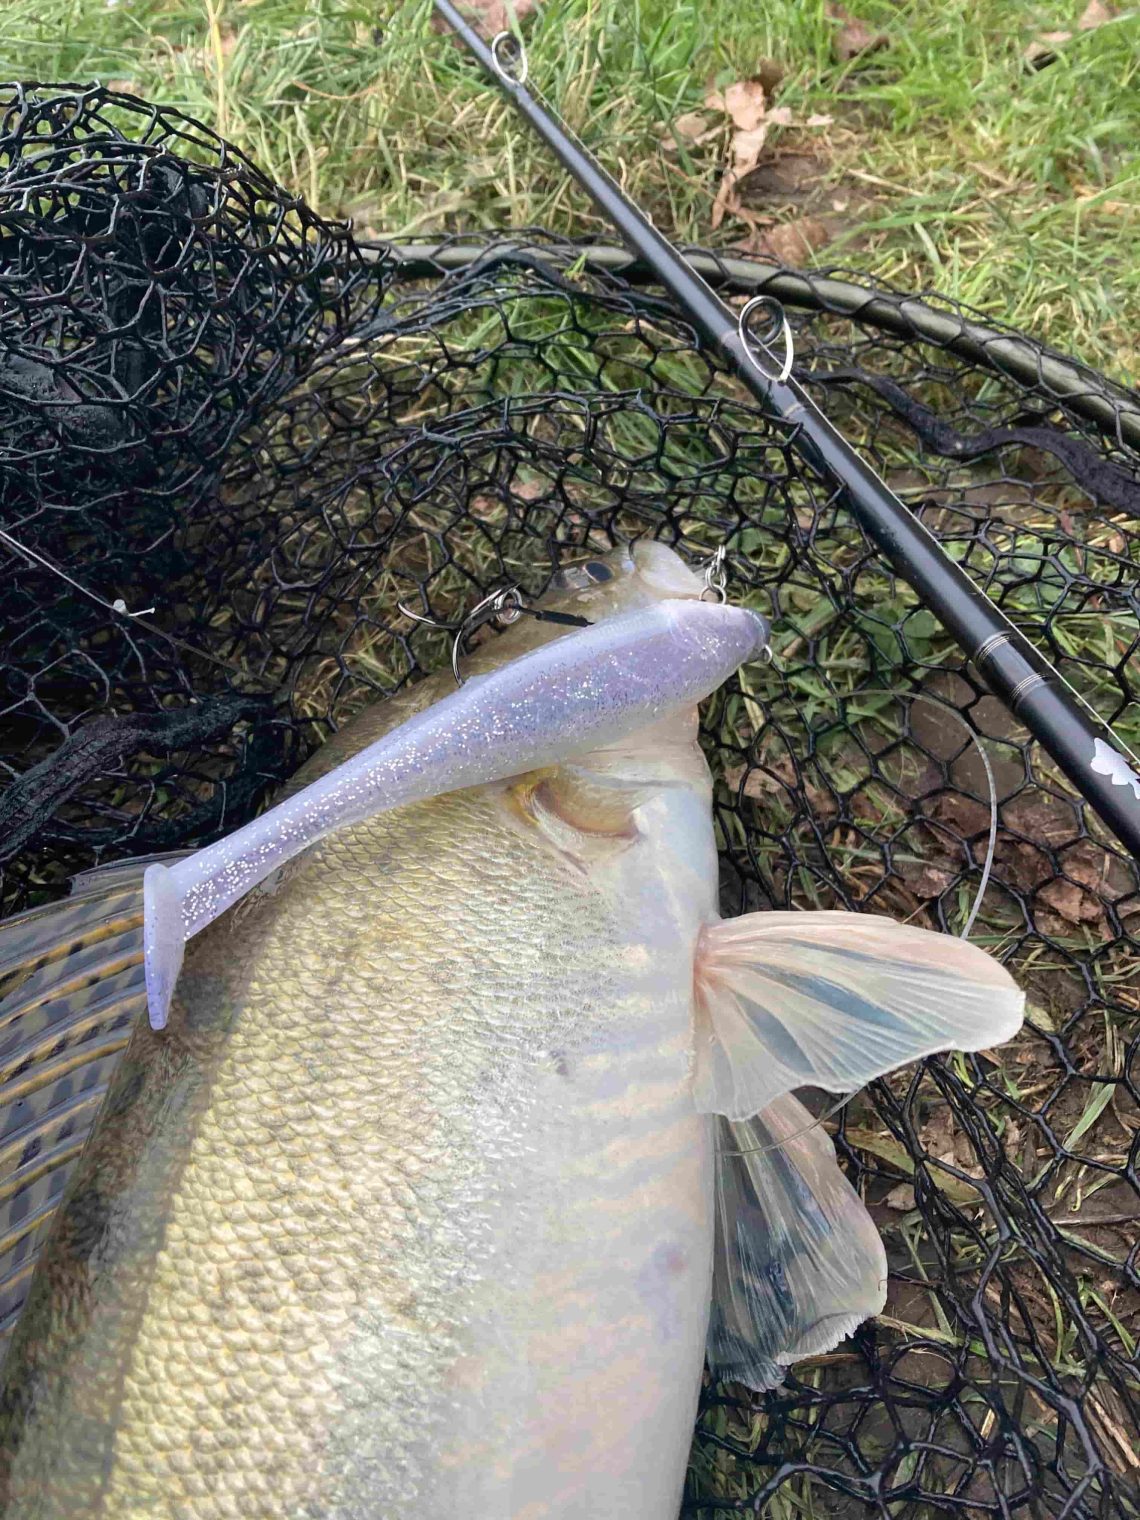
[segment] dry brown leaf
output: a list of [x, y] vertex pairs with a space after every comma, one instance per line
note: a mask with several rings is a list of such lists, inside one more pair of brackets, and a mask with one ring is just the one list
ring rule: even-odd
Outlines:
[[697, 146], [720, 135], [722, 127], [708, 128], [708, 118], [699, 112], [689, 112], [681, 115], [662, 132], [659, 139], [660, 145], [665, 152], [674, 153], [678, 150], [678, 140], [689, 146]]
[[482, 493], [478, 493], [468, 499], [467, 504], [467, 509], [470, 514], [480, 520], [493, 520], [501, 516], [504, 508], [498, 498]]
[[744, 782], [744, 796], [758, 798], [765, 796], [765, 778], [759, 770], [743, 765], [725, 768], [724, 781], [727, 788], [734, 793], [738, 790], [742, 781]]
[[1003, 821], [1008, 827], [1016, 830], [1031, 840], [1047, 847], [1070, 842], [1079, 836], [1079, 827], [1077, 815], [1072, 804], [1063, 799], [1041, 791], [1032, 791], [1010, 800], [1003, 807]]
[[734, 132], [731, 144], [732, 162], [723, 175], [714, 200], [711, 217], [711, 225], [714, 230], [721, 225], [726, 214], [731, 213], [747, 221], [755, 220], [742, 204], [736, 188], [740, 179], [756, 166], [764, 146], [768, 130], [768, 123], [764, 120], [752, 130], [738, 130]]
[[839, 62], [846, 62], [862, 54], [879, 50], [888, 44], [887, 34], [883, 32], [872, 32], [865, 22], [849, 14], [837, 0], [829, 0], [826, 10], [829, 17], [841, 24], [833, 39], [833, 50]]
[[1001, 836], [997, 843], [997, 858], [1001, 866], [1005, 884], [1023, 892], [1029, 892], [1049, 879], [1054, 872], [1048, 855], [1028, 840], [1018, 840]]
[[887, 1207], [897, 1211], [908, 1212], [914, 1209], [916, 1205], [915, 1194], [913, 1185], [909, 1183], [901, 1183], [887, 1193], [883, 1201]]
[[758, 255], [766, 257], [768, 252], [765, 237], [766, 227], [771, 225], [772, 219], [765, 219], [761, 218], [754, 220], [750, 217], [746, 220], [749, 227], [747, 236], [733, 242], [730, 246], [735, 250], [750, 255]]
[[827, 127], [833, 124], [834, 119], [831, 115], [825, 114], [813, 114], [807, 118], [806, 125], [809, 128], [822, 128]]
[[764, 87], [758, 79], [745, 79], [730, 84], [723, 91], [713, 90], [706, 95], [705, 103], [708, 108], [725, 112], [739, 130], [750, 131], [758, 127], [765, 115], [767, 102]]
[[516, 499], [527, 501], [534, 501], [543, 496], [549, 488], [547, 484], [539, 480], [532, 480], [526, 481], [512, 481], [510, 488], [510, 494]]
[[1103, 0], [1090, 0], [1077, 23], [1078, 30], [1084, 31], [1093, 30], [1116, 18], [1117, 13], [1114, 7], [1108, 4]]
[[[457, 0], [458, 8], [477, 25], [479, 31], [489, 38], [508, 28], [511, 14], [520, 21], [535, 10], [538, 0]], [[433, 14], [431, 25], [437, 31], [446, 32], [450, 30], [448, 24], [437, 14]]]
[[946, 869], [939, 865], [927, 863], [920, 865], [909, 866], [901, 872], [906, 883], [917, 896], [925, 900], [932, 900], [940, 897], [947, 888], [951, 886], [960, 872]]
[[682, 114], [672, 123], [672, 130], [679, 136], [690, 141], [699, 138], [705, 131], [708, 124], [707, 119], [701, 112], [694, 111]]
[[1040, 70], [1056, 60], [1058, 47], [1071, 40], [1072, 33], [1065, 31], [1056, 31], [1043, 34], [1029, 43], [1023, 53], [1024, 60], [1030, 67]]
[[[884, 1160], [906, 1174], [908, 1178], [913, 1178], [915, 1171], [914, 1161], [904, 1146], [891, 1137], [869, 1129], [848, 1127], [846, 1131], [846, 1139], [849, 1144]], [[937, 1189], [957, 1204], [977, 1203], [978, 1191], [973, 1185], [957, 1177], [939, 1171], [929, 1178]]]
[[744, 223], [755, 233], [758, 229], [771, 226], [773, 218], [754, 211], [743, 204], [736, 190], [737, 178], [730, 169], [724, 175], [714, 200], [711, 219], [711, 224], [715, 229], [722, 223], [726, 214], [731, 214]]
[[[769, 804], [782, 786], [794, 791], [803, 791], [813, 816], [818, 819], [832, 816], [836, 809], [835, 799], [808, 782], [804, 783], [797, 777], [794, 765], [786, 756], [766, 759], [765, 768], [740, 766], [727, 767], [724, 773], [724, 783], [733, 794], [743, 785], [743, 796]], [[759, 240], [760, 234], [754, 230], [751, 238], [734, 246], [744, 248], [748, 242], [754, 252], [764, 251]], [[754, 220], [748, 214], [746, 220]]]
[[726, 112], [735, 126], [730, 145], [731, 161], [718, 186], [711, 213], [711, 225], [714, 230], [721, 225], [726, 215], [731, 214], [746, 222], [751, 230], [749, 245], [754, 244], [756, 231], [770, 220], [758, 216], [743, 205], [736, 189], [740, 181], [759, 164], [770, 126], [790, 126], [793, 115], [787, 106], [767, 111], [765, 88], [760, 78], [755, 78], [733, 82], [722, 90], [711, 90], [706, 97], [706, 107]]
[[772, 228], [765, 235], [766, 245], [772, 256], [782, 263], [795, 266], [807, 262], [813, 252], [830, 242], [831, 233], [826, 224], [819, 218], [805, 216]]
[[729, 169], [723, 175], [714, 198], [710, 218], [710, 225], [713, 230], [718, 229], [723, 222], [726, 215], [739, 209], [741, 204], [735, 190], [736, 175]]
[[1076, 924], [1093, 921], [1102, 915], [1104, 907], [1095, 899], [1090, 897], [1073, 883], [1062, 879], [1054, 879], [1038, 891], [1038, 897], [1069, 923]]
[[921, 1139], [924, 1150], [929, 1154], [945, 1157], [948, 1152], [953, 1160], [956, 1129], [953, 1117], [948, 1105], [943, 1104], [936, 1108], [921, 1128]]
[[1064, 870], [1071, 879], [1090, 892], [1099, 893], [1105, 888], [1109, 857], [1092, 839], [1086, 839], [1064, 853]]
[[731, 145], [733, 159], [731, 170], [738, 180], [757, 166], [768, 134], [768, 124], [765, 122], [753, 129], [734, 133]]
[[929, 804], [931, 813], [949, 826], [962, 838], [970, 838], [989, 830], [990, 812], [987, 806], [960, 793], [944, 791]]

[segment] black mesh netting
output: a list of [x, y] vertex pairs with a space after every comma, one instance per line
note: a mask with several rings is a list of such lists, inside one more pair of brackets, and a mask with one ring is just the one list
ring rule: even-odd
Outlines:
[[[559, 553], [648, 532], [697, 557], [726, 542], [736, 595], [772, 611], [776, 663], [746, 672], [708, 707], [705, 736], [716, 778], [726, 913], [770, 905], [849, 906], [958, 931], [978, 887], [990, 814], [978, 755], [944, 709], [906, 699], [922, 691], [956, 707], [989, 742], [1002, 818], [993, 873], [973, 935], [1011, 965], [1032, 1003], [1024, 1035], [991, 1056], [931, 1060], [862, 1094], [839, 1120], [838, 1148], [884, 1233], [893, 1272], [886, 1314], [765, 1398], [708, 1388], [692, 1462], [690, 1508], [787, 1516], [1136, 1516], [1139, 1512], [1138, 958], [1137, 866], [1108, 837], [789, 445], [790, 429], [763, 416], [704, 354], [666, 300], [619, 253], [528, 236], [454, 239], [434, 249], [361, 249], [195, 123], [104, 90], [3, 89], [0, 123], [0, 465], [3, 646], [0, 656], [0, 900], [7, 911], [38, 900], [93, 863], [205, 841], [239, 824], [346, 713], [439, 663], [445, 641], [399, 614], [397, 600], [445, 617], [504, 580], [540, 593]], [[927, 525], [1129, 743], [1140, 738], [1136, 669], [1140, 532], [1140, 402], [1101, 378], [941, 301], [921, 302], [868, 283], [709, 261], [728, 290], [779, 294], [795, 326], [798, 375]]]

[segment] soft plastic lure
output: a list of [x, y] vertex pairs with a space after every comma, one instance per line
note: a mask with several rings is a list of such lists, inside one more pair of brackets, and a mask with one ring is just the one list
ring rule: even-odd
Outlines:
[[544, 644], [492, 673], [472, 681], [243, 828], [173, 866], [153, 865], [146, 871], [144, 949], [148, 1009], [152, 1028], [164, 1028], [187, 941], [295, 855], [330, 831], [402, 805], [559, 763], [573, 753], [598, 748], [696, 705], [743, 664], [760, 656], [767, 646], [768, 624], [758, 613], [718, 603], [673, 600], [625, 614]]

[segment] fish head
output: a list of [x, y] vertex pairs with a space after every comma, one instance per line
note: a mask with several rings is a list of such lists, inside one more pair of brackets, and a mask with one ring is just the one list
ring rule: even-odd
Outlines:
[[[564, 821], [572, 820], [596, 838], [612, 830], [627, 838], [629, 815], [643, 800], [660, 792], [661, 783], [694, 788], [707, 813], [708, 765], [697, 743], [698, 711], [695, 705], [632, 732], [619, 743], [579, 755], [573, 764], [542, 773], [542, 796], [554, 803]], [[602, 553], [563, 562], [542, 597], [530, 604], [535, 611], [583, 618], [594, 625], [673, 600], [700, 601], [708, 592], [702, 569], [694, 570], [673, 548], [646, 537]], [[463, 663], [469, 675], [482, 675], [552, 641], [573, 636], [578, 630], [562, 622], [522, 615], [503, 631], [481, 643]]]
[[[703, 575], [693, 570], [672, 547], [649, 539], [641, 539], [606, 552], [565, 562], [554, 575], [546, 592], [533, 604], [534, 610], [582, 618], [593, 624], [669, 600], [700, 600], [706, 589]], [[528, 651], [575, 631], [562, 622], [522, 615], [499, 636], [482, 644], [465, 663], [471, 673], [483, 673], [502, 665]]]
[[667, 599], [699, 599], [706, 588], [704, 581], [671, 547], [653, 540], [644, 539], [619, 546], [605, 554], [569, 563], [558, 571], [540, 605], [568, 611], [578, 611], [592, 621], [623, 613]]
[[[704, 575], [690, 568], [676, 550], [647, 538], [562, 563], [541, 597], [525, 606], [534, 611], [561, 613], [593, 625], [669, 601], [699, 601], [706, 590]], [[397, 726], [456, 692], [450, 664], [444, 661], [434, 673], [384, 701], [367, 706], [340, 727], [286, 785], [280, 796], [287, 797], [377, 740]], [[482, 625], [466, 643], [459, 663], [465, 681], [488, 675], [533, 650], [581, 631], [574, 624], [526, 615], [490, 619], [497, 631]], [[695, 707], [681, 725], [687, 735], [695, 731]], [[646, 749], [659, 746], [655, 731], [645, 735]], [[762, 629], [765, 620], [754, 614]]]

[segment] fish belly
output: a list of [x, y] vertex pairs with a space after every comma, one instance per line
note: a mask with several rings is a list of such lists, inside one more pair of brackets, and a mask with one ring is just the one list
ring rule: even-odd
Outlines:
[[501, 1520], [669, 1520], [679, 1502], [700, 1375], [710, 1292], [713, 1191], [710, 1130], [689, 1096], [692, 953], [707, 890], [707, 801], [663, 800], [657, 819], [701, 836], [695, 891], [661, 876], [671, 856], [646, 838], [584, 865], [515, 815], [501, 793], [459, 793], [336, 833], [313, 850], [275, 891], [257, 895], [191, 944], [168, 1032], [137, 1031], [46, 1251], [9, 1359], [0, 1431], [2, 1515], [27, 1520], [403, 1519]]

